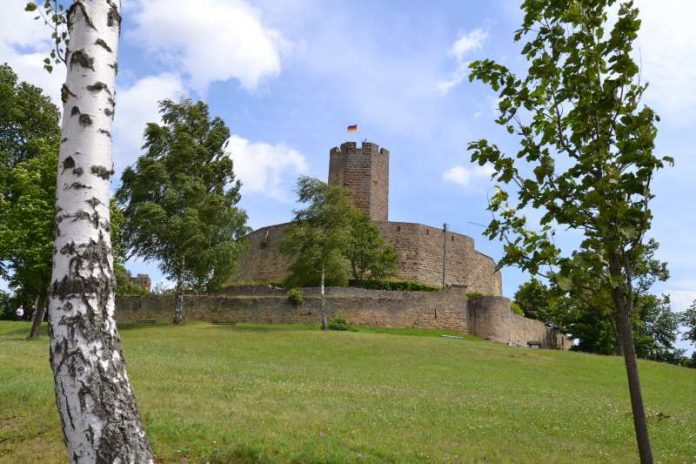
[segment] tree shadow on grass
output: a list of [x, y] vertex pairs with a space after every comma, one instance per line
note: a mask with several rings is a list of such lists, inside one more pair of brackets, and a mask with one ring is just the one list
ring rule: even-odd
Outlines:
[[276, 332], [299, 331], [310, 331], [319, 330], [320, 326], [317, 324], [261, 324], [234, 323], [222, 321], [217, 321], [208, 326], [211, 328], [241, 332], [261, 333]]
[[174, 325], [170, 322], [158, 321], [141, 321], [139, 322], [117, 323], [117, 327], [119, 331], [131, 331], [133, 330], [144, 329], [161, 328], [167, 326]]

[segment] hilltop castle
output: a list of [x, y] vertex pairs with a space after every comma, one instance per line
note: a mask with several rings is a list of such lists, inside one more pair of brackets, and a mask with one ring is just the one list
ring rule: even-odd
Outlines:
[[[425, 225], [388, 221], [389, 173], [389, 151], [366, 141], [359, 147], [352, 141], [330, 150], [329, 183], [347, 188], [356, 206], [366, 212], [379, 228], [385, 240], [394, 246], [398, 253], [397, 278], [437, 286], [442, 285], [444, 272], [444, 289], [440, 291], [390, 291], [355, 288], [327, 288], [325, 297], [320, 296], [319, 288], [303, 288], [301, 305], [290, 302], [285, 289], [266, 285], [231, 285], [220, 294], [187, 295], [188, 317], [194, 320], [258, 323], [316, 323], [323, 312], [344, 317], [352, 323], [370, 327], [412, 327], [453, 330], [504, 343], [523, 346], [568, 349], [572, 346], [570, 339], [539, 321], [526, 318], [511, 312], [509, 299], [501, 297], [502, 280], [492, 259], [476, 251], [471, 237]], [[278, 250], [283, 232], [291, 225], [287, 223], [260, 228], [249, 235], [249, 247], [240, 260], [238, 270], [231, 282], [251, 284], [279, 282], [287, 277], [290, 260]], [[171, 295], [152, 297], [120, 297], [118, 304], [118, 321], [123, 322], [169, 318], [174, 301]]]
[[[379, 228], [386, 242], [394, 246], [398, 254], [396, 279], [414, 281], [435, 286], [445, 285], [465, 288], [467, 292], [475, 292], [487, 295], [500, 296], [502, 292], [502, 276], [496, 269], [493, 259], [475, 250], [474, 241], [471, 237], [426, 225], [404, 222], [389, 222], [388, 217], [389, 189], [389, 151], [373, 143], [363, 142], [359, 148], [355, 142], [347, 142], [331, 149], [328, 180], [329, 184], [344, 187], [349, 191], [352, 200], [356, 206], [366, 212]], [[290, 224], [286, 223], [261, 228], [249, 234], [249, 248], [240, 259], [234, 281], [243, 282], [279, 282], [288, 276], [289, 258], [277, 251], [283, 233]]]

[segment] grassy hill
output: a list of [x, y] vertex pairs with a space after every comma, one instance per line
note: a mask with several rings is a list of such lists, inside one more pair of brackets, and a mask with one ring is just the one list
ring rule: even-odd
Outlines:
[[[346, 332], [322, 332], [311, 327], [243, 325], [233, 327], [194, 323], [181, 328], [167, 325], [122, 327], [121, 332], [131, 378], [158, 462], [309, 463], [393, 462], [398, 463], [548, 463], [629, 463], [637, 461], [624, 368], [620, 358], [509, 347], [468, 337], [461, 341], [438, 337], [444, 331], [408, 330]], [[25, 341], [29, 323], [0, 322], [0, 463], [66, 463], [48, 360], [47, 339]], [[652, 362], [639, 363], [656, 462], [667, 463], [696, 463], [696, 371]]]

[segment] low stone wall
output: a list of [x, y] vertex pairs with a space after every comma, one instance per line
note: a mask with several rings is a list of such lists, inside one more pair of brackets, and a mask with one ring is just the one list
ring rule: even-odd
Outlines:
[[[501, 297], [479, 297], [468, 300], [465, 288], [450, 288], [435, 292], [388, 291], [351, 288], [327, 288], [326, 293], [326, 311], [328, 316], [340, 315], [356, 325], [379, 327], [406, 327], [447, 329], [470, 334], [496, 341], [526, 346], [529, 341], [540, 342], [544, 348], [570, 349], [570, 342], [538, 321], [527, 319], [511, 312], [509, 300]], [[317, 323], [320, 319], [320, 290], [316, 288], [303, 288], [303, 303], [297, 307], [289, 303], [285, 290], [269, 287], [229, 289], [226, 294], [208, 295], [189, 295], [185, 296], [187, 320], [263, 323]], [[172, 319], [174, 308], [174, 296], [155, 296], [133, 297], [116, 297], [116, 321], [123, 323], [151, 320], [167, 321]]]
[[553, 330], [540, 321], [526, 318], [513, 313], [510, 309], [510, 302], [507, 298], [484, 296], [471, 299], [467, 303], [468, 308], [469, 328], [470, 332], [480, 337], [504, 343], [526, 346], [528, 342], [541, 343], [542, 347], [553, 348], [567, 350], [572, 346], [571, 340], [557, 331]]
[[[467, 332], [466, 296], [463, 289], [452, 288], [439, 292], [386, 291], [351, 288], [327, 288], [326, 312], [328, 316], [339, 315], [358, 325], [381, 327], [401, 327], [444, 328], [463, 332]], [[305, 323], [320, 321], [320, 290], [316, 288], [303, 288], [303, 303], [299, 306], [290, 305], [284, 289], [258, 288], [246, 295], [236, 294], [239, 290], [231, 290], [229, 294], [211, 295], [189, 295], [185, 297], [187, 319], [193, 320], [262, 323]], [[116, 316], [117, 322], [135, 322], [143, 320], [168, 320], [172, 318], [174, 305], [174, 296], [151, 296], [147, 297], [117, 297]]]

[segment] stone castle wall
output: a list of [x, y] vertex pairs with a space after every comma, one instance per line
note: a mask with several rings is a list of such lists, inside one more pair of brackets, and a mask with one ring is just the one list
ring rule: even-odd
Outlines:
[[[528, 342], [541, 342], [543, 347], [567, 349], [571, 346], [570, 341], [548, 328], [543, 323], [518, 316], [511, 312], [509, 299], [498, 297], [467, 298], [465, 290], [461, 288], [450, 288], [435, 292], [384, 291], [347, 288], [328, 288], [326, 309], [328, 316], [341, 315], [354, 324], [372, 327], [433, 328], [446, 329], [470, 334], [504, 343], [526, 346]], [[290, 305], [285, 290], [258, 287], [232, 289], [227, 294], [211, 295], [186, 295], [186, 318], [190, 320], [259, 323], [317, 323], [320, 319], [320, 297], [318, 288], [303, 289], [303, 303], [298, 306]], [[174, 296], [149, 296], [144, 297], [117, 297], [115, 318], [119, 324], [149, 320], [170, 321], [174, 310]]]
[[373, 221], [388, 221], [389, 165], [389, 151], [373, 143], [363, 142], [359, 149], [355, 142], [345, 142], [338, 147], [334, 147], [330, 152], [328, 184], [347, 188], [354, 204], [359, 208], [366, 212]]
[[387, 243], [394, 245], [399, 254], [398, 266], [400, 279], [417, 281], [435, 286], [442, 285], [443, 261], [443, 245], [445, 260], [445, 286], [462, 286], [469, 292], [476, 292], [486, 295], [502, 296], [502, 278], [500, 273], [496, 271], [493, 259], [476, 251], [472, 237], [448, 231], [444, 234], [442, 229], [420, 224], [400, 222], [376, 223]]
[[285, 223], [261, 228], [247, 235], [247, 250], [240, 256], [235, 273], [231, 280], [233, 282], [276, 283], [282, 282], [288, 275], [288, 268], [292, 262], [291, 258], [279, 252], [279, 247], [284, 232], [291, 224]]
[[[441, 229], [419, 224], [399, 222], [378, 222], [377, 224], [386, 242], [394, 246], [398, 253], [398, 279], [414, 281], [439, 287], [442, 283], [443, 233]], [[467, 292], [476, 292], [486, 295], [502, 296], [502, 278], [500, 273], [495, 270], [495, 263], [491, 258], [476, 251], [472, 237], [447, 231], [445, 245], [445, 282], [447, 286], [463, 286]], [[290, 224], [286, 223], [259, 229], [248, 236], [248, 249], [240, 259], [237, 272], [232, 281], [253, 282], [280, 282], [288, 276], [287, 269], [292, 261], [277, 250], [283, 233]]]

